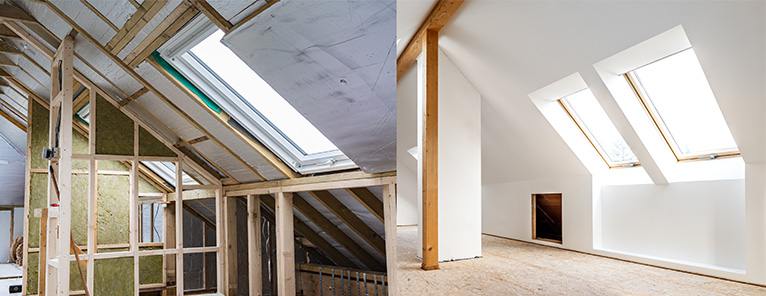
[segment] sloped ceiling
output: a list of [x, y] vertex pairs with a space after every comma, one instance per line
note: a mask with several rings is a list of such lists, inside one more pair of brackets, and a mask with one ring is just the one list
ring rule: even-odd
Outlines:
[[766, 3], [762, 1], [540, 1], [466, 1], [441, 31], [439, 46], [482, 94], [482, 153], [483, 183], [536, 180], [546, 178], [588, 174], [584, 167], [530, 101], [528, 94], [576, 72], [580, 73], [595, 93], [609, 93], [593, 68], [593, 64], [679, 25], [683, 26], [698, 56], [746, 163], [763, 162], [766, 155], [765, 89], [763, 83], [766, 79]]
[[[127, 113], [131, 113], [172, 143], [206, 137], [215, 138], [187, 145], [240, 183], [258, 182], [261, 174], [266, 181], [286, 178], [262, 157], [247, 143], [238, 137], [217, 118], [170, 80], [156, 67], [146, 61], [132, 64], [125, 59], [150, 37], [156, 29], [168, 24], [164, 20], [176, 21], [177, 12], [205, 17], [188, 1], [170, 0], [138, 31], [133, 39], [115, 54], [117, 61], [103, 52], [80, 32], [75, 38], [75, 69], [110, 96], [109, 100], [122, 100], [149, 86], [156, 88], [157, 92], [150, 91], [140, 95], [121, 109]], [[380, 76], [378, 84], [364, 85], [373, 95], [353, 99], [361, 102], [351, 107], [365, 106], [378, 111], [370, 117], [380, 122], [376, 127], [357, 130], [358, 138], [367, 139], [378, 136], [395, 148], [395, 126], [387, 121], [395, 122], [395, 107], [395, 92], [394, 65], [393, 16], [396, 12], [392, 2], [381, 6], [369, 4], [375, 11], [360, 9], [355, 25], [363, 28], [368, 35], [387, 34], [388, 40], [367, 40], [363, 33], [352, 30], [351, 34], [360, 34], [358, 39], [374, 43], [381, 48], [375, 51], [347, 52], [337, 49], [339, 60], [348, 59], [343, 66], [354, 63], [376, 69], [367, 73], [351, 71], [350, 86], [358, 82], [365, 84]], [[10, 22], [43, 43], [52, 52], [73, 28], [51, 8], [60, 9], [66, 18], [70, 18], [101, 45], [105, 46], [117, 32], [81, 2], [60, 0], [47, 3], [24, 1], [13, 1], [22, 9], [38, 21], [43, 27], [14, 21]], [[48, 101], [50, 79], [46, 69], [50, 68], [50, 60], [27, 41], [12, 39], [7, 41], [24, 55], [10, 55], [17, 68], [7, 68], [17, 82], [28, 87], [32, 95]], [[384, 233], [383, 224], [353, 197], [343, 191], [332, 191], [334, 195], [352, 212], [380, 236]], [[217, 8], [223, 7], [229, 21], [234, 23], [262, 5], [262, 0], [250, 1], [250, 6], [238, 0], [218, 0], [210, 2]], [[91, 4], [117, 26], [126, 22], [121, 19], [133, 17], [137, 13], [128, 7], [125, 12], [110, 12], [121, 7], [108, 0], [88, 0]], [[309, 203], [367, 251], [373, 253], [371, 247], [328, 209], [307, 195]], [[13, 166], [0, 165], [0, 184], [4, 190], [8, 176], [21, 176], [12, 187], [20, 193], [17, 200], [23, 200], [24, 166], [20, 166], [21, 171], [16, 173]], [[26, 145], [26, 136], [21, 130], [0, 118], [0, 131], [23, 149]], [[350, 258], [351, 254], [305, 217], [296, 215], [325, 239]], [[24, 95], [11, 94], [25, 106], [28, 94], [22, 89], [2, 87], [6, 93], [18, 92]], [[0, 141], [0, 158], [18, 159], [14, 151]], [[378, 200], [382, 199], [382, 190], [370, 188]], [[376, 21], [383, 24], [382, 28], [370, 27], [368, 21]], [[144, 80], [146, 84], [133, 77], [125, 67]], [[382, 154], [387, 157], [393, 162], [396, 154]], [[370, 54], [368, 64], [363, 63], [365, 54]], [[365, 8], [367, 2], [351, 3]], [[316, 1], [305, 1], [304, 5], [316, 5]], [[0, 198], [0, 206], [5, 203], [3, 194]], [[375, 153], [371, 152], [367, 159], [374, 159]], [[321, 47], [324, 43], [315, 43], [312, 47]], [[382, 145], [380, 151], [386, 152], [386, 146]], [[376, 259], [382, 261], [382, 256], [374, 255]], [[334, 105], [342, 111], [343, 105]], [[285, 11], [275, 11], [282, 16]], [[297, 77], [287, 77], [291, 82]], [[320, 14], [320, 20], [328, 15]]]
[[396, 73], [395, 34], [396, 2], [392, 0], [375, 1], [280, 1], [269, 8], [268, 13], [260, 14], [245, 25], [224, 37], [223, 42], [300, 112], [330, 140], [365, 172], [372, 173], [396, 170]]

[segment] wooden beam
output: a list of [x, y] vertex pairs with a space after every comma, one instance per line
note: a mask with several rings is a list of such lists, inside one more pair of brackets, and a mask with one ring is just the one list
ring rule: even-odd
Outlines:
[[[39, 242], [38, 267], [38, 293], [40, 296], [44, 296], [46, 291], [45, 286], [46, 288], [47, 268], [47, 259], [48, 255], [47, 248], [47, 238], [48, 208], [42, 208], [41, 211], [39, 235], [40, 235]], [[25, 258], [29, 254], [24, 254]]]
[[36, 24], [38, 22], [28, 14], [22, 9], [16, 6], [10, 5], [4, 5], [2, 10], [0, 8], [0, 20], [18, 21], [21, 22]]
[[377, 218], [382, 222], [385, 222], [384, 217], [384, 213], [383, 204], [369, 189], [362, 187], [360, 188], [350, 188], [346, 189], [350, 194], [366, 208]]
[[353, 212], [349, 209], [330, 192], [326, 190], [314, 191], [309, 193], [313, 196], [337, 217], [348, 227], [351, 229], [379, 253], [385, 256], [386, 252], [385, 245], [385, 240], [373, 230]]
[[[5, 40], [1, 41], [0, 42], [0, 53], [17, 55], [21, 55], [23, 53], [22, 52], [9, 42]], [[0, 6], [0, 7], [4, 8], [9, 6], [7, 5], [3, 5], [5, 6]]]
[[195, 6], [201, 11], [220, 29], [224, 32], [227, 32], [234, 26], [227, 20], [205, 0], [191, 0]]
[[[243, 184], [224, 186], [227, 196], [244, 196], [248, 195], [247, 191], [256, 190], [298, 190], [292, 192], [305, 191], [339, 189], [355, 187], [359, 187], [380, 186], [387, 182], [383, 179], [396, 177], [396, 172], [388, 172], [384, 173], [368, 174], [361, 171], [350, 172], [291, 179]], [[368, 180], [371, 183], [377, 183], [377, 185], [372, 185], [366, 184], [353, 186], [354, 181]], [[262, 194], [274, 193], [272, 192], [267, 192]]]
[[22, 39], [11, 30], [4, 25], [0, 24], [0, 38], [7, 39], [16, 39], [20, 40]]
[[87, 0], [81, 0], [79, 1], [83, 4], [96, 15], [105, 23], [111, 28], [115, 31], [119, 31], [119, 28], [115, 25], [107, 18], [97, 9], [90, 4]]
[[261, 244], [261, 227], [260, 196], [256, 195], [250, 195], [247, 197], [248, 221], [247, 219], [248, 239], [248, 286], [250, 291], [250, 295], [257, 296], [262, 295], [262, 260], [261, 255], [262, 251]]
[[433, 30], [427, 30], [423, 36], [422, 44], [423, 54], [422, 67], [418, 73], [424, 74], [420, 78], [423, 85], [422, 120], [422, 140], [419, 161], [422, 161], [422, 243], [422, 269], [427, 270], [439, 269], [438, 260], [438, 32]]
[[188, 1], [183, 1], [142, 41], [127, 55], [123, 61], [131, 68], [135, 68], [149, 56], [154, 51], [177, 32], [184, 25], [200, 11]]
[[121, 107], [123, 107], [132, 101], [140, 97], [149, 91], [146, 87], [143, 87], [137, 91], [126, 98], [122, 100], [118, 103]]
[[105, 48], [113, 54], [117, 54], [122, 50], [167, 3], [167, 0], [145, 0], [137, 10], [128, 20], [112, 39], [107, 44]]
[[296, 289], [294, 239], [293, 216], [293, 193], [278, 193], [276, 196], [276, 210], [275, 214], [276, 226], [276, 235], [277, 251], [278, 257], [276, 258], [277, 272], [276, 276], [278, 283], [278, 287], [277, 291], [279, 296], [291, 296], [296, 295], [295, 291]]
[[13, 78], [13, 76], [1, 67], [0, 68], [0, 77], [9, 78]]
[[422, 41], [427, 30], [439, 32], [464, 1], [465, 0], [439, 0], [414, 35], [397, 59], [397, 82], [402, 76], [418, 58], [422, 52]]
[[175, 147], [179, 148], [187, 145], [191, 145], [206, 141], [210, 139], [206, 136], [200, 136], [202, 137], [197, 138], [187, 141], [182, 141], [174, 145]]
[[383, 194], [385, 218], [385, 234], [387, 255], [386, 256], [386, 268], [389, 281], [389, 295], [396, 295], [400, 294], [398, 289], [399, 287], [398, 283], [397, 248], [397, 208], [396, 185], [392, 183], [383, 187]]
[[297, 194], [293, 198], [293, 203], [296, 209], [304, 215], [329, 236], [349, 252], [367, 267], [373, 270], [380, 271], [384, 270], [384, 266], [377, 261], [373, 256], [368, 253], [358, 244], [341, 230], [333, 223]]
[[5, 55], [0, 55], [0, 66], [7, 66], [18, 67], [12, 60]]
[[226, 251], [224, 256], [226, 257], [225, 269], [226, 269], [223, 286], [225, 295], [236, 295], [238, 288], [238, 266], [239, 262], [237, 256], [237, 240], [236, 206], [235, 199], [223, 198], [224, 220], [224, 225], [225, 241], [224, 246]]
[[[353, 268], [357, 268], [359, 267], [355, 264], [342, 253], [318, 234], [310, 227], [295, 216], [294, 221], [294, 228], [297, 233], [307, 239], [327, 256], [336, 264], [340, 266]], [[275, 212], [275, 202], [273, 197], [269, 195], [261, 195], [260, 198], [263, 205], [273, 212]]]

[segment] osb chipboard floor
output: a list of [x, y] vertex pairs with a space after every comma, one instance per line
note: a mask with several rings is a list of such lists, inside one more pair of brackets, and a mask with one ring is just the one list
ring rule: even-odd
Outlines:
[[482, 236], [482, 258], [452, 262], [440, 263], [440, 269], [426, 272], [420, 269], [421, 260], [417, 258], [417, 227], [398, 227], [398, 260], [401, 295], [738, 295], [766, 295], [766, 288], [743, 284], [600, 257], [489, 236]]

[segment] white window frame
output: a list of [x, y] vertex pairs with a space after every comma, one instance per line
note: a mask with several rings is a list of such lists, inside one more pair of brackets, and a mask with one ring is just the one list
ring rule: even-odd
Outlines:
[[243, 127], [283, 161], [294, 170], [302, 174], [308, 174], [356, 168], [358, 167], [343, 153], [339, 149], [307, 155], [302, 152], [287, 138], [276, 129], [260, 115], [245, 103], [240, 101], [239, 97], [216, 78], [201, 64], [187, 52], [193, 47], [219, 29], [204, 15], [194, 19], [177, 34], [162, 46], [158, 51], [163, 58], [217, 104]]

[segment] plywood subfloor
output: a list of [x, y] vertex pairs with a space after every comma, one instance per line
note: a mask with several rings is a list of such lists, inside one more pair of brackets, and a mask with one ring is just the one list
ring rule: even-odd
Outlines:
[[484, 235], [482, 239], [483, 258], [441, 263], [440, 270], [424, 272], [420, 268], [421, 261], [417, 257], [417, 227], [398, 227], [398, 261], [402, 295], [738, 295], [766, 295], [766, 288], [732, 282], [579, 253]]

